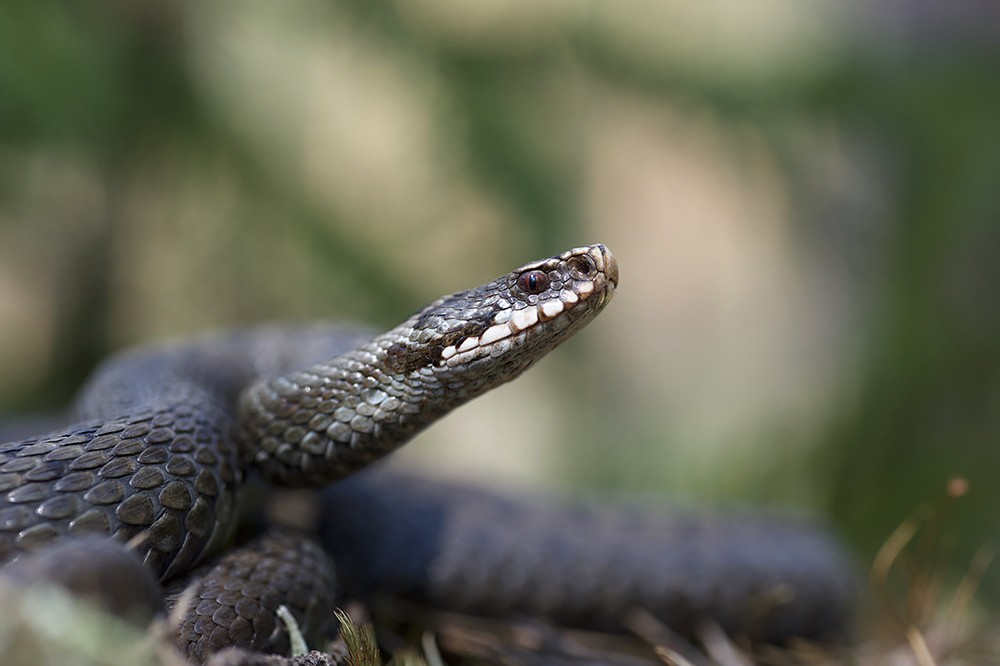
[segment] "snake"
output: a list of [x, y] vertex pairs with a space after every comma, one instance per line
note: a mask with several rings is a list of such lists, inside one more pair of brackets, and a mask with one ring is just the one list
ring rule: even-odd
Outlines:
[[[452, 610], [496, 617], [537, 617], [562, 625], [620, 630], [629, 611], [642, 609], [685, 636], [707, 620], [754, 641], [784, 642], [793, 637], [828, 640], [847, 633], [854, 602], [853, 570], [841, 547], [825, 529], [808, 521], [757, 513], [719, 514], [505, 495], [456, 483], [415, 477], [376, 464], [431, 423], [484, 392], [513, 379], [594, 319], [613, 298], [619, 282], [617, 259], [605, 245], [593, 244], [531, 262], [485, 284], [439, 298], [394, 328], [378, 335], [337, 323], [300, 326], [262, 325], [136, 348], [113, 356], [98, 368], [78, 394], [71, 425], [44, 435], [0, 443], [0, 561], [18, 577], [56, 571], [71, 582], [99, 576], [68, 565], [81, 544], [129, 543], [129, 555], [170, 604], [185, 604], [175, 635], [181, 651], [195, 662], [229, 646], [272, 652], [287, 650], [288, 632], [273, 618], [276, 605], [285, 603], [308, 636], [330, 635], [336, 598], [345, 590], [362, 599], [377, 594]], [[290, 529], [267, 529], [247, 540], [239, 534], [260, 491], [273, 487], [318, 488], [319, 521], [311, 535]], [[511, 416], [511, 435], [531, 425]], [[103, 554], [82, 558], [99, 564]]]

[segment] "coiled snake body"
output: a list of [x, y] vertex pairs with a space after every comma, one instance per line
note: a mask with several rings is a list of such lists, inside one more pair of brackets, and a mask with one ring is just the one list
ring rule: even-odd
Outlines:
[[[0, 562], [69, 538], [99, 535], [132, 542], [146, 567], [168, 585], [230, 545], [250, 475], [283, 486], [321, 486], [352, 474], [406, 442], [419, 430], [462, 403], [517, 375], [592, 319], [613, 296], [619, 278], [616, 260], [603, 245], [592, 245], [528, 264], [481, 287], [441, 298], [394, 329], [370, 339], [358, 331], [334, 327], [248, 329], [172, 346], [137, 350], [112, 359], [99, 370], [80, 395], [78, 425], [38, 438], [0, 444]], [[644, 608], [682, 632], [706, 617], [757, 640], [834, 636], [844, 630], [851, 599], [851, 575], [835, 545], [818, 529], [781, 519], [649, 515], [591, 507], [543, 505], [367, 470], [324, 490], [321, 540], [357, 591], [377, 589], [460, 610], [491, 614], [533, 614], [576, 625], [614, 628], [630, 608]], [[272, 619], [275, 604], [286, 603], [309, 633], [329, 631], [335, 575], [323, 549], [294, 533], [272, 532], [208, 565], [194, 585], [178, 636], [189, 656], [200, 659], [227, 645], [280, 651], [288, 640]]]

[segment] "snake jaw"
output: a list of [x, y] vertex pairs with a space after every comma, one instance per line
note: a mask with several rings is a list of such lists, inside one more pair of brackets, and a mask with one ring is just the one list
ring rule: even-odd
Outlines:
[[596, 315], [612, 297], [618, 277], [617, 262], [603, 244], [571, 249], [551, 258], [531, 262], [485, 285], [441, 298], [396, 329], [380, 337], [391, 341], [384, 353], [385, 366], [392, 372], [404, 376], [429, 369], [448, 383], [467, 372], [491, 379], [491, 386], [508, 380], [520, 373], [504, 366], [513, 359], [505, 358], [514, 350], [520, 350], [513, 362], [527, 365], [563, 341]]
[[[603, 308], [613, 295], [618, 279], [618, 269], [616, 259], [605, 246], [599, 244], [569, 250], [553, 257], [528, 263], [504, 277], [474, 290], [459, 293], [438, 302], [437, 307], [445, 306], [450, 299], [465, 300], [479, 293], [500, 289], [501, 297], [483, 299], [494, 306], [492, 317], [484, 318], [477, 312], [481, 330], [468, 332], [462, 327], [463, 334], [441, 348], [437, 367], [458, 370], [467, 365], [478, 364], [483, 365], [490, 359], [497, 359], [527, 345], [546, 351], [556, 346], [585, 324]], [[525, 291], [524, 277], [529, 275], [544, 280], [546, 287], [537, 293]], [[441, 338], [449, 338], [446, 332]]]

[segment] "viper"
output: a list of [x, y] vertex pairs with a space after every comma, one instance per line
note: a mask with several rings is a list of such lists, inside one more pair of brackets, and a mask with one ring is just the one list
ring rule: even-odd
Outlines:
[[[261, 326], [128, 351], [102, 364], [78, 395], [72, 425], [48, 434], [0, 445], [0, 560], [55, 559], [49, 570], [74, 571], [63, 563], [96, 537], [127, 543], [144, 568], [166, 587], [169, 603], [185, 603], [175, 636], [183, 651], [197, 661], [229, 645], [270, 652], [287, 651], [288, 635], [273, 613], [285, 603], [310, 638], [334, 631], [332, 609], [344, 588], [361, 597], [379, 593], [477, 614], [537, 616], [561, 624], [616, 630], [629, 609], [641, 608], [683, 634], [707, 618], [749, 639], [782, 642], [793, 636], [820, 639], [844, 634], [852, 605], [852, 572], [838, 545], [821, 529], [806, 522], [765, 515], [707, 515], [564, 503], [513, 497], [367, 468], [462, 403], [516, 377], [596, 317], [614, 296], [619, 280], [617, 260], [599, 243], [534, 261], [481, 286], [439, 298], [390, 331], [375, 335], [333, 324], [301, 327]], [[321, 522], [314, 534], [269, 529], [242, 543], [235, 535], [256, 487], [320, 487]], [[511, 437], [531, 425], [514, 414], [509, 423]], [[15, 563], [9, 569], [36, 572], [42, 568]], [[628, 446], [625, 425], [616, 446]]]

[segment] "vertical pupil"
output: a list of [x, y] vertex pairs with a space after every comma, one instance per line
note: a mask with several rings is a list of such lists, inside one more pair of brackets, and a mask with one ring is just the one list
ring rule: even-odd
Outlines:
[[544, 272], [537, 270], [533, 270], [520, 275], [518, 279], [518, 284], [521, 290], [529, 294], [538, 294], [545, 291], [549, 285], [549, 280], [547, 276]]

